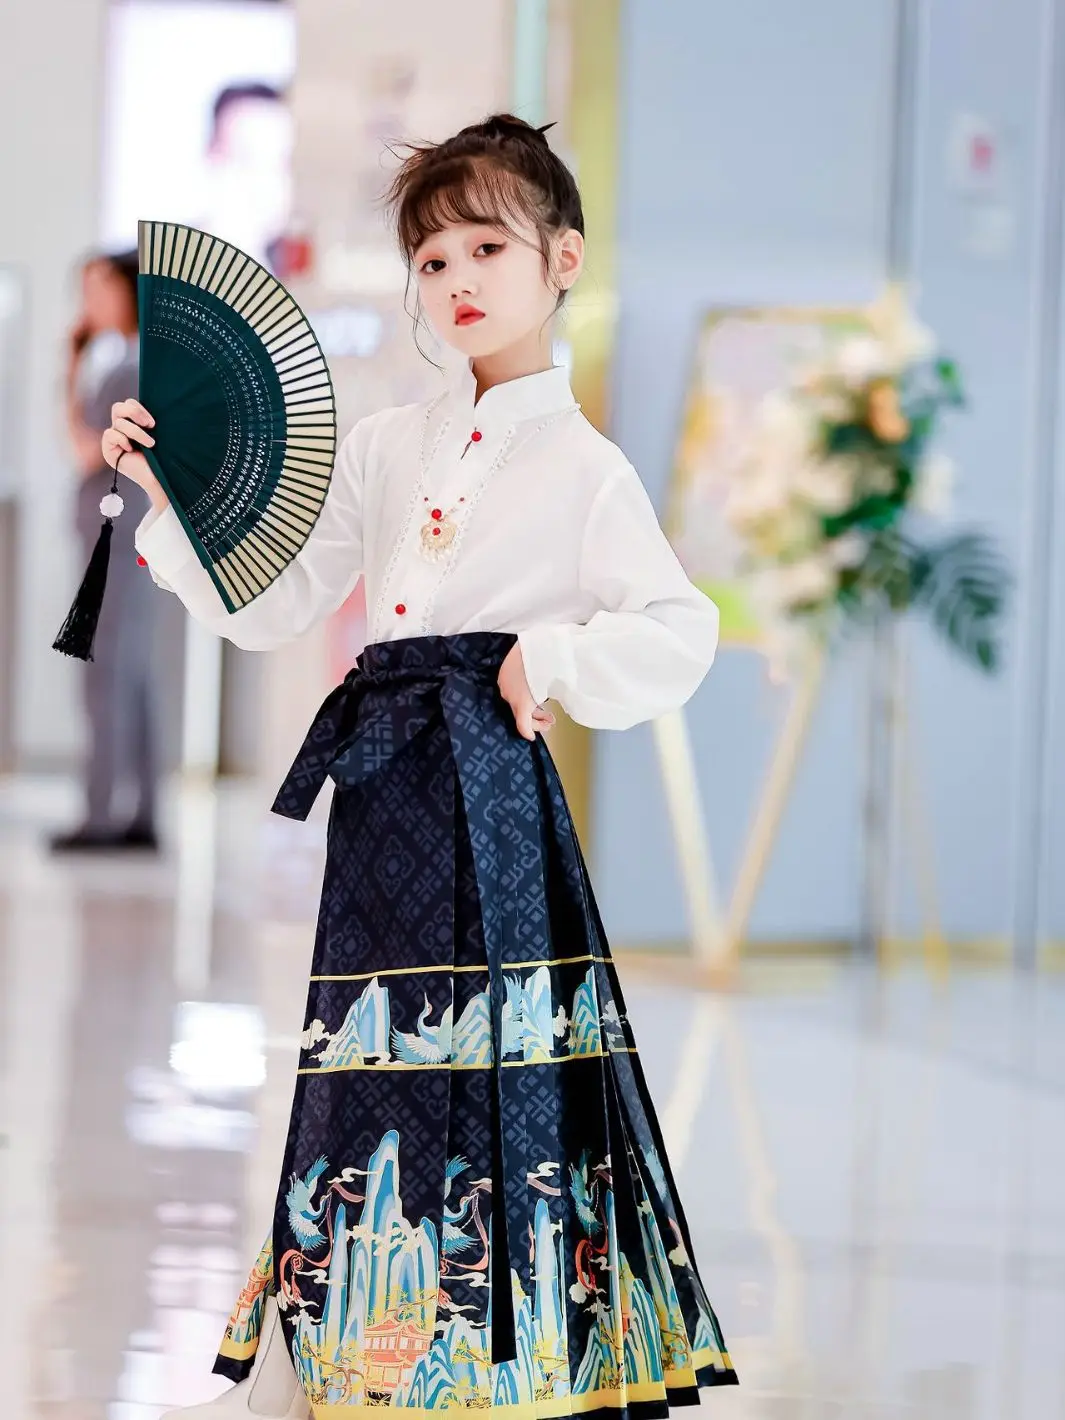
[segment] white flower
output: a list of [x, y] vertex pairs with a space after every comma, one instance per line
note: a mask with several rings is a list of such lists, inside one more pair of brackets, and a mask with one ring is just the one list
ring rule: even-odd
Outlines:
[[806, 457], [817, 436], [817, 425], [810, 408], [787, 391], [774, 391], [763, 398], [757, 409], [754, 438], [755, 453], [769, 462], [789, 463]]
[[751, 605], [759, 622], [765, 625], [789, 621], [797, 604], [802, 604], [803, 598], [796, 596], [800, 581], [805, 574], [800, 570], [798, 578], [794, 575], [794, 568], [804, 566], [800, 563], [764, 565], [749, 578], [749, 594]]
[[781, 514], [787, 506], [789, 499], [788, 490], [783, 480], [768, 471], [752, 472], [749, 476], [740, 478], [730, 490], [725, 503], [725, 514], [732, 525], [741, 531]]
[[778, 573], [779, 581], [778, 586], [785, 606], [793, 608], [818, 604], [831, 598], [838, 588], [837, 570], [826, 556], [812, 555], [799, 561], [781, 567]]
[[935, 348], [934, 338], [929, 330], [915, 319], [908, 305], [905, 289], [898, 283], [891, 283], [880, 297], [866, 309], [866, 318], [870, 329], [885, 351], [892, 369], [897, 371], [930, 357]]
[[864, 536], [856, 530], [852, 529], [837, 538], [829, 540], [825, 551], [837, 568], [851, 568], [859, 566], [865, 558], [867, 550], [867, 542]]
[[831, 423], [853, 422], [859, 415], [855, 407], [855, 400], [840, 388], [825, 388], [815, 392], [811, 397], [818, 414], [825, 421]]
[[890, 372], [892, 368], [891, 358], [885, 346], [872, 335], [853, 335], [841, 341], [835, 352], [835, 368], [840, 379], [850, 388], [858, 388]]
[[855, 502], [855, 492], [857, 469], [853, 461], [840, 457], [833, 457], [822, 460], [806, 462], [798, 469], [795, 480], [795, 487], [797, 494], [813, 507], [827, 514], [839, 514]]
[[927, 456], [918, 467], [912, 498], [912, 505], [923, 512], [936, 516], [943, 516], [948, 512], [955, 478], [955, 468], [953, 462], [943, 454], [934, 453]]
[[751, 531], [749, 539], [752, 549], [759, 557], [772, 559], [776, 564], [793, 558], [819, 544], [823, 539], [820, 516], [808, 506], [796, 500], [790, 502], [774, 517], [758, 523]]

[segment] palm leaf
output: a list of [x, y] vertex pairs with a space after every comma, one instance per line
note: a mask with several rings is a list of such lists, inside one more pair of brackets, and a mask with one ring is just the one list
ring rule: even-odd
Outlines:
[[899, 615], [912, 608], [924, 610], [949, 644], [969, 662], [989, 672], [997, 668], [1001, 647], [1001, 623], [1010, 577], [989, 540], [974, 534], [963, 534], [931, 546], [921, 546], [892, 528], [877, 532], [860, 567], [843, 575], [839, 596], [840, 606], [852, 620], [868, 621], [888, 611]]
[[914, 598], [915, 563], [919, 550], [894, 528], [882, 528], [871, 538], [865, 558], [860, 567], [844, 575], [841, 585], [841, 602], [848, 613], [861, 619], [878, 616], [886, 610], [901, 614], [912, 605]]
[[999, 556], [988, 540], [975, 534], [963, 534], [923, 550], [915, 566], [914, 603], [928, 612], [933, 623], [945, 638], [964, 658], [988, 671], [997, 668], [1001, 651], [1001, 623], [1010, 580]]

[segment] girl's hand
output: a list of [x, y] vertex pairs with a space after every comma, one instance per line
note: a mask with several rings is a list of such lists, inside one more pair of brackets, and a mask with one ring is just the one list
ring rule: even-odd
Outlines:
[[154, 417], [136, 400], [130, 399], [112, 405], [112, 425], [102, 435], [101, 448], [105, 462], [113, 469], [120, 462], [119, 472], [136, 483], [147, 492], [154, 507], [161, 510], [169, 506], [169, 500], [144, 456], [136, 446], [154, 447], [155, 439], [146, 431], [155, 425]]
[[534, 740], [537, 732], [542, 733], [554, 725], [556, 717], [536, 702], [526, 678], [520, 644], [516, 643], [502, 663], [498, 677], [498, 686], [501, 694], [512, 710], [519, 733], [528, 740]]

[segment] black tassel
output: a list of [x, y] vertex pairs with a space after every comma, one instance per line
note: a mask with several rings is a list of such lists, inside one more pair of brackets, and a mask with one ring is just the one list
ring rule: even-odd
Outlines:
[[102, 526], [85, 574], [68, 614], [53, 644], [53, 650], [86, 662], [93, 660], [93, 645], [102, 607], [108, 573], [113, 526], [112, 519], [106, 519]]
[[[53, 650], [86, 662], [93, 660], [93, 648], [107, 582], [114, 517], [106, 515], [82, 582], [77, 592], [69, 612], [53, 644]], [[122, 509], [122, 499], [117, 496], [118, 470], [122, 454], [114, 467], [110, 493], [100, 506], [102, 512], [111, 498], [115, 505], [110, 511], [117, 517]]]

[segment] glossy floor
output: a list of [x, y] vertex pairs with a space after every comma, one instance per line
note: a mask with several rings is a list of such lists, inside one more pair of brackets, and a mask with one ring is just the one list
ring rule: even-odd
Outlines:
[[[936, 984], [916, 970], [883, 978], [848, 965], [798, 964], [751, 972], [742, 992], [720, 999], [623, 966], [629, 1004], [689, 1212], [697, 1253], [743, 1379], [741, 1389], [710, 1394], [705, 1407], [725, 1420], [1058, 1420], [1065, 1416], [1065, 982], [1049, 976], [1032, 985], [997, 973], [955, 974]], [[269, 1218], [291, 1090], [320, 851], [320, 828], [264, 820], [255, 792], [184, 796], [168, 825], [172, 850], [162, 862], [54, 862], [41, 850], [41, 836], [72, 808], [62, 786], [23, 782], [0, 785], [0, 1060], [5, 1076], [0, 1417], [4, 1420], [154, 1420], [165, 1406], [203, 1400], [223, 1387], [208, 1371], [220, 1330]]]

